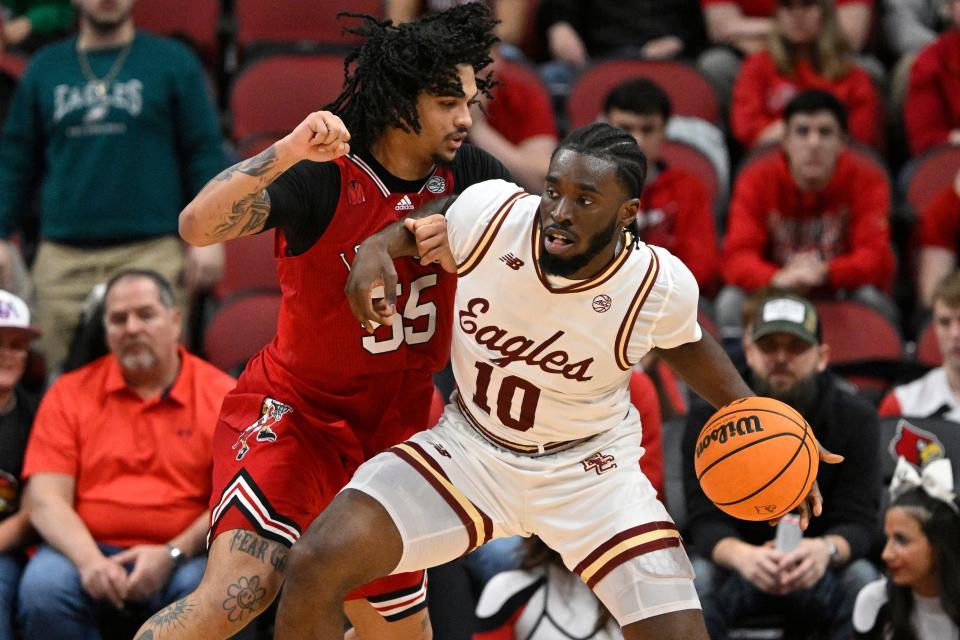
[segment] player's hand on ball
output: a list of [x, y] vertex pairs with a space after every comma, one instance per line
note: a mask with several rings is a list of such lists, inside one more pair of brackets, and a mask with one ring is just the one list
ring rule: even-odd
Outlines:
[[407, 218], [403, 221], [405, 228], [415, 236], [421, 265], [427, 265], [434, 262], [439, 263], [442, 268], [448, 272], [454, 273], [458, 268], [449, 245], [446, 218], [440, 214], [433, 214], [419, 219]]
[[350, 152], [349, 140], [351, 136], [341, 119], [333, 113], [326, 111], [318, 111], [310, 114], [289, 134], [281, 142], [284, 147], [300, 159], [305, 159], [317, 162], [325, 162], [333, 160]]
[[[822, 511], [823, 499], [817, 481], [814, 481], [808, 494], [804, 501], [798, 506], [800, 518], [800, 529], [806, 530], [812, 517], [821, 515]], [[842, 462], [845, 457], [833, 453], [827, 450], [817, 441], [820, 463], [836, 464]], [[768, 521], [771, 526], [775, 526], [779, 522], [779, 518]]]
[[[375, 236], [363, 242], [359, 248], [350, 270], [345, 290], [352, 313], [369, 333], [373, 333], [377, 324], [391, 325], [396, 309], [396, 293], [398, 278], [393, 261], [383, 243]], [[383, 297], [373, 298], [374, 289], [383, 286]]]

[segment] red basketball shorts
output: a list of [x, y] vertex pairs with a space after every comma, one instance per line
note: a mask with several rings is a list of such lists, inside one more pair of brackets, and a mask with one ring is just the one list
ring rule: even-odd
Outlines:
[[[247, 530], [290, 547], [347, 483], [356, 467], [366, 457], [346, 423], [322, 424], [290, 405], [259, 394], [234, 392], [226, 398], [213, 438], [213, 490], [210, 501], [211, 521], [208, 543], [221, 533], [236, 529]], [[348, 600], [365, 598], [388, 620], [398, 620], [426, 607], [426, 579], [423, 571], [387, 576], [349, 593]]]

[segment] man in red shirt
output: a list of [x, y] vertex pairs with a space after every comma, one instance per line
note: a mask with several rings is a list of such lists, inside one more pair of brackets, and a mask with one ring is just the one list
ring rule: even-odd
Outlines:
[[604, 115], [607, 122], [630, 133], [636, 140], [647, 159], [647, 180], [642, 196], [637, 221], [642, 241], [666, 248], [688, 267], [696, 279], [703, 297], [711, 297], [716, 291], [720, 276], [719, 254], [712, 206], [706, 189], [698, 177], [680, 168], [668, 165], [662, 157], [662, 147], [666, 137], [666, 128], [672, 112], [670, 100], [662, 88], [646, 79], [629, 80], [614, 88], [605, 100]]
[[99, 625], [121, 609], [143, 613], [142, 618], [195, 589], [204, 570], [204, 539], [209, 518], [207, 506], [211, 490], [212, 436], [223, 397], [235, 384], [232, 378], [179, 347], [181, 320], [170, 284], [155, 272], [134, 270], [121, 273], [106, 285], [104, 322], [110, 354], [59, 378], [43, 399], [31, 433], [23, 468], [31, 522], [46, 542], [27, 564], [20, 588], [20, 615], [24, 636], [36, 640], [100, 637]]
[[807, 296], [847, 296], [872, 306], [895, 321], [898, 311], [884, 291], [889, 289], [895, 266], [889, 233], [890, 188], [884, 170], [845, 149], [847, 126], [846, 110], [837, 98], [827, 91], [807, 91], [794, 98], [785, 108], [786, 133], [781, 150], [765, 153], [749, 163], [736, 180], [723, 247], [723, 275], [727, 285], [718, 296], [715, 308], [720, 329], [727, 337], [740, 334], [740, 308], [747, 293], [771, 285]]
[[[230, 168], [209, 183], [180, 215], [181, 235], [191, 244], [206, 245], [275, 228], [275, 252], [283, 297], [275, 339], [250, 360], [234, 391], [225, 398], [214, 440], [214, 492], [211, 498], [210, 556], [202, 585], [194, 592], [152, 617], [136, 638], [212, 639], [232, 636], [268, 606], [279, 590], [288, 549], [349, 479], [359, 463], [427, 426], [433, 392], [432, 373], [443, 367], [448, 357], [455, 278], [433, 265], [409, 258], [398, 265], [397, 310], [403, 320], [367, 333], [354, 318], [342, 293], [356, 252], [363, 239], [421, 206], [481, 181], [508, 175], [498, 160], [463, 142], [471, 125], [470, 106], [492, 85], [489, 77], [477, 73], [490, 63], [494, 23], [484, 3], [471, 3], [396, 26], [368, 17], [353, 31], [365, 40], [346, 60], [352, 64], [341, 95], [324, 110], [310, 114], [295, 130], [260, 154]], [[430, 638], [423, 571], [392, 576], [351, 593], [344, 608], [360, 638]]]
[[905, 123], [911, 152], [916, 155], [933, 146], [947, 143], [960, 146], [960, 0], [951, 0], [948, 4], [952, 25], [935, 41], [920, 52], [911, 70], [905, 105]]
[[542, 190], [551, 155], [558, 142], [556, 125], [549, 94], [533, 70], [525, 67], [523, 63], [506, 60], [494, 49], [493, 56], [493, 71], [499, 83], [492, 89], [492, 97], [482, 108], [478, 104], [472, 111], [473, 125], [470, 131], [470, 142], [499, 159], [519, 184], [530, 193], [538, 193]]

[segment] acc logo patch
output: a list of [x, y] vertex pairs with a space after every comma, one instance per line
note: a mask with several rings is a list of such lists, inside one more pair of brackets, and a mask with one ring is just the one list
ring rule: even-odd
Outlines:
[[255, 436], [255, 442], [273, 442], [277, 441], [277, 435], [273, 428], [287, 414], [294, 410], [288, 405], [269, 398], [265, 398], [262, 405], [260, 418], [241, 432], [236, 443], [232, 447], [233, 451], [239, 447], [236, 457], [237, 462], [242, 460], [250, 450], [248, 439]]
[[945, 457], [945, 447], [936, 435], [913, 425], [905, 419], [901, 419], [897, 425], [896, 432], [889, 444], [889, 453], [895, 460], [901, 456], [914, 465], [920, 467], [934, 460]]
[[607, 294], [601, 294], [596, 296], [595, 296], [592, 302], [592, 309], [598, 313], [605, 313], [612, 307], [612, 299]]
[[426, 186], [427, 191], [434, 194], [440, 194], [446, 192], [446, 180], [441, 176], [437, 176], [435, 175], [428, 179]]

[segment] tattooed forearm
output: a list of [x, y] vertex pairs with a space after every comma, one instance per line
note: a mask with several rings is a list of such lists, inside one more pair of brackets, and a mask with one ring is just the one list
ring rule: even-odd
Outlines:
[[156, 640], [161, 640], [165, 631], [175, 627], [186, 629], [185, 621], [189, 618], [196, 608], [197, 604], [194, 599], [188, 597], [179, 600], [162, 609], [151, 617], [145, 624], [145, 630], [134, 640]]
[[221, 181], [225, 181], [230, 180], [237, 172], [253, 177], [262, 177], [272, 169], [276, 164], [276, 153], [275, 148], [271, 146], [259, 154], [234, 165], [228, 168], [215, 177], [214, 180]]
[[265, 598], [266, 594], [266, 589], [262, 587], [260, 577], [255, 575], [248, 578], [241, 576], [236, 583], [231, 584], [227, 590], [227, 597], [223, 602], [221, 607], [226, 611], [229, 622], [239, 622], [249, 615], [253, 615]]
[[[258, 192], [247, 195], [234, 203], [230, 211], [213, 229], [213, 238], [218, 240], [237, 235], [247, 235], [261, 230], [270, 212], [270, 201], [267, 191], [262, 190]], [[240, 225], [239, 234], [234, 231]]]

